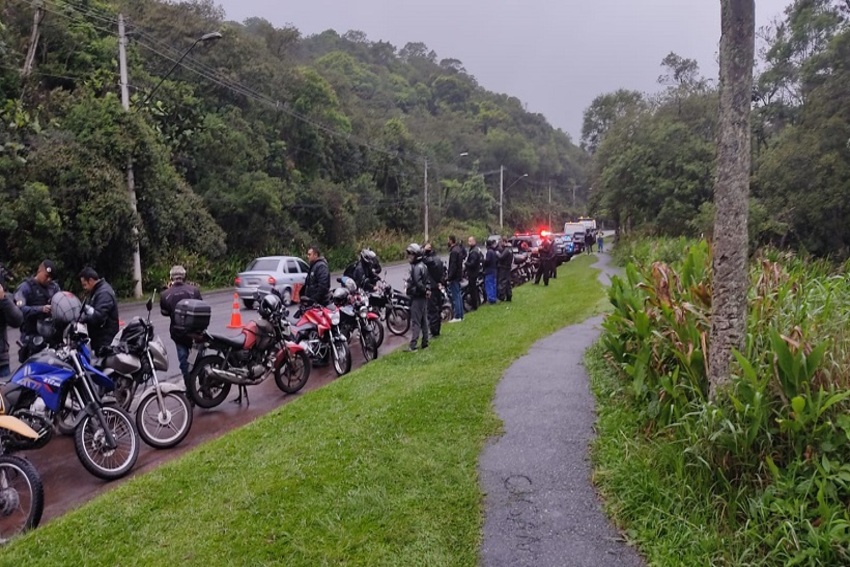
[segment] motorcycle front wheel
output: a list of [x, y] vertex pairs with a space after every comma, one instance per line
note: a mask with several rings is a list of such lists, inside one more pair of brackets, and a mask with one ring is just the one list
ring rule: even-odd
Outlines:
[[402, 307], [388, 307], [388, 310], [386, 319], [387, 327], [392, 334], [399, 336], [404, 335], [410, 329], [410, 323], [409, 310]]
[[209, 368], [221, 368], [224, 361], [220, 356], [210, 355], [202, 358], [196, 362], [190, 373], [186, 386], [189, 396], [196, 405], [205, 409], [211, 409], [221, 404], [226, 398], [231, 388], [231, 383], [209, 376], [208, 372]]
[[339, 376], [346, 374], [351, 370], [351, 355], [349, 345], [343, 340], [334, 340], [331, 349], [332, 350], [331, 355], [333, 359], [333, 364], [335, 372]]
[[369, 331], [360, 337], [360, 341], [362, 353], [365, 360], [367, 362], [374, 360], [378, 357], [378, 348], [374, 341], [374, 337]]
[[39, 474], [35, 467], [27, 460], [13, 455], [1, 455], [0, 460], [0, 544], [4, 544], [12, 538], [38, 525], [42, 515], [44, 502], [43, 485]]
[[[101, 409], [104, 420], [102, 424], [96, 416], [86, 415], [77, 427], [75, 434], [75, 450], [80, 461], [91, 474], [105, 480], [113, 480], [127, 475], [135, 464], [140, 450], [137, 432], [131, 419], [124, 409], [113, 406], [103, 406]], [[115, 447], [108, 448], [105, 428], [109, 428], [115, 441]]]
[[289, 353], [286, 360], [279, 367], [275, 368], [274, 375], [275, 382], [278, 388], [285, 393], [289, 394], [293, 394], [299, 391], [305, 385], [309, 378], [311, 372], [312, 364], [306, 351], [300, 351], [295, 353]]
[[383, 325], [380, 320], [374, 320], [369, 323], [371, 325], [370, 330], [373, 337], [376, 348], [380, 348], [384, 340], [385, 336]]
[[162, 394], [162, 406], [155, 391], [152, 391], [140, 400], [136, 413], [136, 426], [139, 434], [143, 441], [150, 446], [157, 449], [171, 448], [177, 445], [184, 439], [191, 429], [193, 418], [192, 406], [186, 396], [182, 393], [174, 391]]

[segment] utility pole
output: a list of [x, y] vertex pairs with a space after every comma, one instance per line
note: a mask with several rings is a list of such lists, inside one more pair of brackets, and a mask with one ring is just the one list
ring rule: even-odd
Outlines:
[[[118, 14], [119, 50], [120, 82], [122, 102], [125, 111], [130, 112], [130, 106], [126, 52], [126, 44], [127, 42], [123, 14]], [[143, 294], [139, 238], [139, 230], [134, 221], [132, 229], [133, 249], [133, 276], [135, 284], [134, 289], [134, 298], [141, 298]], [[134, 176], [132, 155], [129, 155], [126, 170], [129, 200], [135, 218], [137, 216], [137, 202], [135, 190]]]
[[500, 231], [503, 230], [503, 207], [504, 185], [504, 166], [500, 164], [500, 182], [499, 205], [499, 221]]
[[425, 158], [424, 179], [424, 238], [425, 242], [429, 242], [429, 206], [428, 183], [428, 157]]
[[33, 66], [37, 48], [40, 37], [40, 26], [45, 15], [43, 3], [39, 0], [35, 4], [35, 11], [33, 21], [33, 27], [30, 41], [22, 72], [22, 77], [26, 78], [30, 75]]

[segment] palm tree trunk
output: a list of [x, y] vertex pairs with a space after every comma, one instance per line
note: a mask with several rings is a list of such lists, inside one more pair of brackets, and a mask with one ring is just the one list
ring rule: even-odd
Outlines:
[[742, 349], [745, 341], [747, 309], [748, 199], [751, 158], [750, 133], [750, 115], [752, 92], [754, 55], [755, 9], [754, 0], [721, 0], [722, 35], [720, 45], [720, 111], [717, 172], [714, 194], [716, 209], [714, 237], [713, 282], [709, 361], [710, 396], [714, 400], [719, 389], [728, 383], [733, 349]]

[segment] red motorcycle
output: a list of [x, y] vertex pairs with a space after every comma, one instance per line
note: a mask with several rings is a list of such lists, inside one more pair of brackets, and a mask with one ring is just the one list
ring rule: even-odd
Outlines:
[[347, 339], [341, 331], [340, 326], [340, 313], [338, 309], [326, 307], [318, 304], [306, 297], [301, 297], [301, 314], [296, 324], [291, 328], [295, 341], [305, 348], [309, 353], [314, 365], [324, 365], [332, 360], [335, 371], [339, 377], [351, 371], [351, 355]]
[[297, 392], [306, 384], [312, 367], [310, 359], [302, 346], [293, 341], [289, 323], [286, 318], [281, 299], [276, 294], [267, 294], [259, 303], [258, 309], [261, 319], [253, 321], [244, 327], [238, 336], [222, 336], [203, 331], [203, 337], [198, 343], [199, 353], [186, 384], [187, 391], [196, 405], [206, 409], [215, 407], [224, 402], [233, 384], [240, 388], [239, 402], [244, 391], [247, 399], [246, 386], [260, 384], [273, 374], [278, 389], [290, 394]]

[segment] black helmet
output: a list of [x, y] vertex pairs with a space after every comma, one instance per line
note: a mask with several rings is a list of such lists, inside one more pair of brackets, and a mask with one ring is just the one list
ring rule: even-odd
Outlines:
[[339, 287], [334, 290], [332, 294], [332, 300], [334, 305], [341, 306], [348, 304], [349, 294], [350, 296], [348, 289], [345, 287]]
[[282, 307], [282, 301], [277, 295], [270, 293], [261, 298], [258, 308], [258, 314], [264, 319], [268, 320], [278, 313], [279, 313]]

